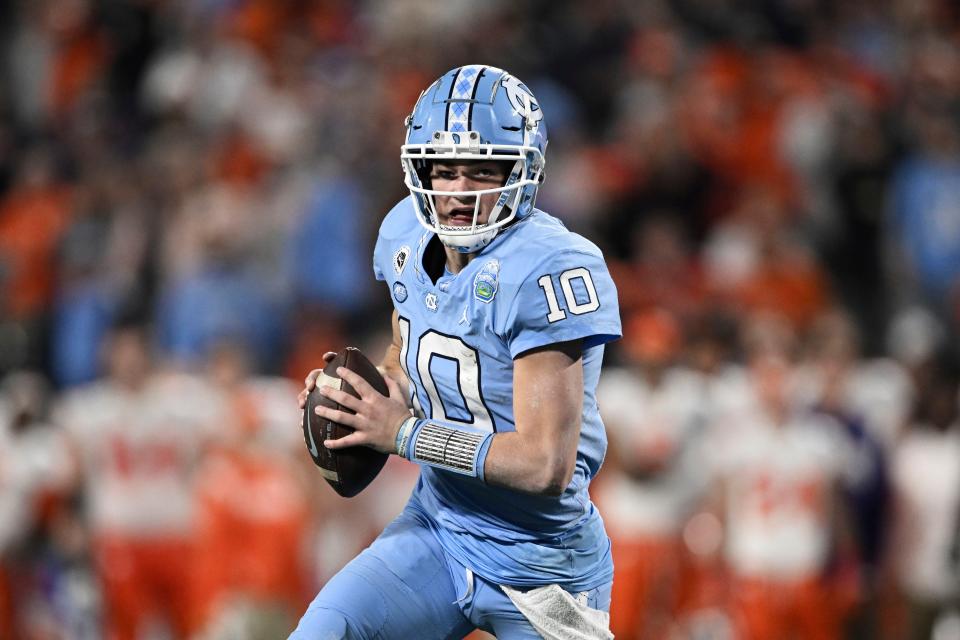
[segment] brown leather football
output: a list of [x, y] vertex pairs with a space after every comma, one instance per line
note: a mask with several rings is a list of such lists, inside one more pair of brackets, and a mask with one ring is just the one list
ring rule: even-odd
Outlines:
[[[356, 446], [334, 451], [326, 448], [322, 443], [328, 439], [338, 439], [353, 432], [351, 427], [325, 419], [313, 411], [318, 404], [352, 413], [352, 411], [322, 395], [315, 389], [308, 396], [303, 416], [302, 424], [306, 446], [314, 462], [320, 469], [322, 475], [338, 494], [348, 498], [359, 494], [380, 472], [390, 455], [365, 446]], [[386, 383], [374, 364], [357, 348], [347, 347], [325, 366], [323, 373], [317, 380], [317, 387], [324, 385], [336, 387], [355, 397], [360, 396], [351, 385], [337, 375], [336, 370], [340, 365], [356, 373], [370, 384], [379, 394], [390, 395]]]

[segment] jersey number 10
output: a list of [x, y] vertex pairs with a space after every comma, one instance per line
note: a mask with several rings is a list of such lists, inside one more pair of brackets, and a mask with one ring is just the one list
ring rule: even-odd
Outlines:
[[[599, 308], [599, 300], [589, 270], [583, 267], [563, 271], [558, 278], [567, 308], [573, 315], [580, 315], [595, 311]], [[559, 305], [557, 296], [552, 277], [548, 274], [541, 277], [536, 281], [544, 292], [549, 312], [546, 317], [549, 323], [566, 319], [566, 313]], [[578, 280], [581, 282], [586, 293], [586, 301], [578, 302], [573, 287], [573, 282]]]
[[[491, 412], [484, 401], [480, 385], [480, 365], [478, 351], [458, 337], [430, 330], [419, 337], [416, 347], [415, 362], [416, 372], [430, 404], [429, 412], [424, 412], [429, 418], [470, 425], [484, 431], [496, 431]], [[551, 275], [541, 276], [537, 281], [545, 295], [548, 308], [547, 320], [551, 323], [563, 320], [568, 312], [576, 316], [595, 311], [600, 307], [594, 283], [588, 269], [581, 267], [563, 271], [558, 278], [565, 303], [566, 311], [560, 307]], [[444, 401], [432, 367], [440, 361], [447, 361], [447, 371], [455, 371], [455, 389], [451, 380], [445, 388], [456, 397]], [[414, 379], [408, 370], [408, 352], [410, 344], [410, 321], [402, 316], [398, 318], [402, 343], [400, 361], [410, 379]], [[581, 285], [579, 301], [573, 285], [578, 280]], [[419, 410], [417, 394], [413, 394], [414, 407]]]
[[[420, 336], [415, 357], [417, 373], [431, 405], [427, 417], [434, 419], [470, 425], [484, 431], [495, 431], [491, 413], [484, 400], [480, 387], [479, 352], [459, 338], [430, 330]], [[435, 380], [431, 366], [436, 359], [444, 360], [452, 364], [456, 372], [456, 385], [460, 398], [448, 399], [447, 404], [442, 400], [439, 386]], [[398, 317], [402, 343], [400, 361], [405, 370], [407, 369], [407, 358], [410, 341], [410, 322], [406, 318]], [[415, 392], [413, 398], [415, 409], [419, 403]], [[411, 381], [410, 371], [406, 372]]]

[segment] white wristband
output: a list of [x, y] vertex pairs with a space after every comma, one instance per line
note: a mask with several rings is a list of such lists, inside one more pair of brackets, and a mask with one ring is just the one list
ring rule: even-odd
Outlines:
[[490, 432], [467, 431], [442, 424], [423, 420], [418, 423], [411, 438], [413, 442], [408, 448], [408, 457], [415, 462], [478, 478], [484, 481], [484, 465], [490, 442], [494, 434]]
[[418, 420], [415, 416], [411, 416], [402, 423], [398, 431], [396, 438], [396, 454], [402, 457], [407, 457], [407, 449], [409, 444], [410, 436]]

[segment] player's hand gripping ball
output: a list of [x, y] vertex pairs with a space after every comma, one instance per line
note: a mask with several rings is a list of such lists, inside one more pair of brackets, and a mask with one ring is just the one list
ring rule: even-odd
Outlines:
[[326, 364], [322, 373], [316, 381], [316, 388], [309, 393], [304, 408], [302, 424], [306, 446], [314, 462], [320, 469], [322, 475], [338, 494], [348, 498], [359, 494], [379, 474], [390, 454], [379, 452], [367, 446], [354, 446], [334, 451], [324, 447], [323, 442], [328, 439], [338, 439], [353, 432], [353, 428], [324, 418], [316, 414], [314, 410], [318, 404], [350, 413], [355, 413], [348, 408], [320, 394], [319, 387], [324, 385], [333, 387], [359, 398], [359, 394], [348, 382], [337, 375], [337, 368], [342, 366], [356, 373], [370, 384], [373, 389], [384, 395], [390, 395], [384, 379], [373, 363], [356, 348], [348, 347]]

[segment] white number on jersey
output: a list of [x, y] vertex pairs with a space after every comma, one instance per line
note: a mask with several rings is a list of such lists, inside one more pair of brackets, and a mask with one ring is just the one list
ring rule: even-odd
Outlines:
[[[574, 315], [579, 315], [596, 311], [600, 306], [594, 283], [589, 270], [583, 267], [563, 271], [559, 277], [560, 286], [563, 293], [567, 309]], [[566, 312], [560, 308], [553, 281], [550, 275], [544, 275], [539, 278], [537, 282], [544, 292], [549, 312], [547, 316], [548, 323], [552, 323], [566, 318]], [[572, 284], [573, 280], [581, 280], [588, 299], [581, 303], [576, 298]]]
[[[430, 330], [420, 337], [416, 352], [417, 373], [430, 402], [430, 414], [428, 418], [469, 425], [484, 431], [494, 431], [493, 421], [489, 410], [484, 402], [480, 389], [479, 352], [459, 338], [446, 335]], [[444, 402], [432, 371], [432, 365], [437, 357], [454, 363], [457, 374], [456, 386], [459, 391], [460, 398], [447, 398], [448, 402]], [[405, 371], [410, 341], [410, 323], [406, 318], [398, 317], [402, 343], [400, 359]], [[459, 406], [465, 408], [469, 417], [448, 414], [447, 406]], [[414, 391], [414, 404], [417, 409], [417, 397]]]

